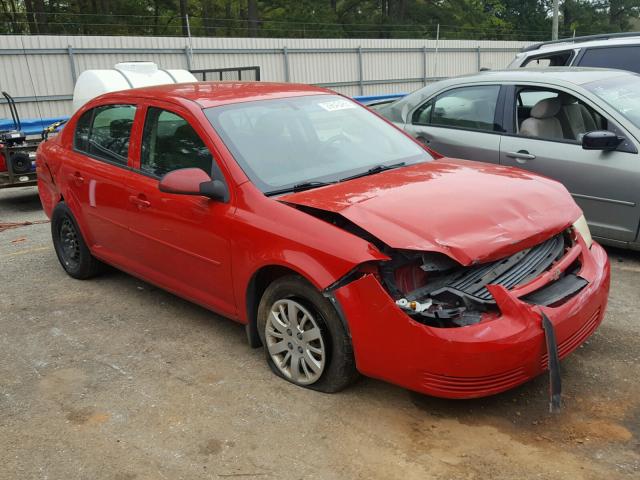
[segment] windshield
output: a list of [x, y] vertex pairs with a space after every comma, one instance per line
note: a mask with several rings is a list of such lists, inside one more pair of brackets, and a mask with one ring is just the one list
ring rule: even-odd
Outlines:
[[637, 127], [640, 128], [640, 75], [626, 75], [618, 77], [592, 82], [584, 85], [584, 86], [618, 111]]
[[313, 95], [308, 96], [240, 103], [206, 109], [205, 114], [252, 182], [265, 193], [280, 191], [308, 182], [334, 182], [356, 174], [365, 172], [374, 167], [422, 162], [433, 159], [424, 149], [378, 117], [351, 100], [335, 95]]

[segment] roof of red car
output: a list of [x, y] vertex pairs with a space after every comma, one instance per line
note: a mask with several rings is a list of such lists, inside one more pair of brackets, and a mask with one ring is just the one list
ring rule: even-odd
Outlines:
[[333, 93], [328, 90], [310, 85], [286, 83], [252, 82], [199, 82], [195, 83], [186, 83], [162, 85], [139, 88], [115, 92], [111, 95], [126, 97], [136, 96], [148, 98], [175, 99], [184, 99], [194, 101], [204, 108], [239, 102], [309, 95]]

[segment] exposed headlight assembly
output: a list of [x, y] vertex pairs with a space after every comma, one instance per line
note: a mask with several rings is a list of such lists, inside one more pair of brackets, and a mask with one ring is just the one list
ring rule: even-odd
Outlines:
[[573, 228], [581, 235], [586, 244], [589, 249], [593, 242], [588, 224], [584, 215], [581, 215], [573, 224]]

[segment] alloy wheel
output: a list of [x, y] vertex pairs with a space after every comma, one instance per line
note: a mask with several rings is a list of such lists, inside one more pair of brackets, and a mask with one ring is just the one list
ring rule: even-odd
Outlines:
[[265, 337], [267, 349], [271, 359], [280, 372], [287, 378], [300, 385], [311, 385], [321, 377], [326, 363], [326, 351], [318, 321], [310, 311], [298, 302], [292, 299], [277, 300], [272, 306], [265, 327]]

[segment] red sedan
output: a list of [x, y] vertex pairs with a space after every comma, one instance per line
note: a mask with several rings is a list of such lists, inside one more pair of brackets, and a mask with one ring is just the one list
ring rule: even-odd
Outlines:
[[364, 107], [330, 91], [305, 85], [254, 83], [201, 83], [152, 87], [111, 93], [89, 102], [73, 116], [59, 136], [40, 145], [36, 159], [40, 197], [51, 222], [54, 248], [65, 271], [74, 278], [87, 279], [107, 263], [244, 324], [251, 346], [264, 346], [269, 367], [278, 375], [295, 384], [331, 393], [344, 387], [360, 373], [435, 396], [461, 398], [485, 396], [509, 389], [542, 373], [585, 341], [600, 324], [606, 308], [609, 283], [609, 262], [602, 248], [592, 241], [584, 217], [564, 187], [555, 181], [511, 168], [450, 159], [434, 159], [424, 147]]

